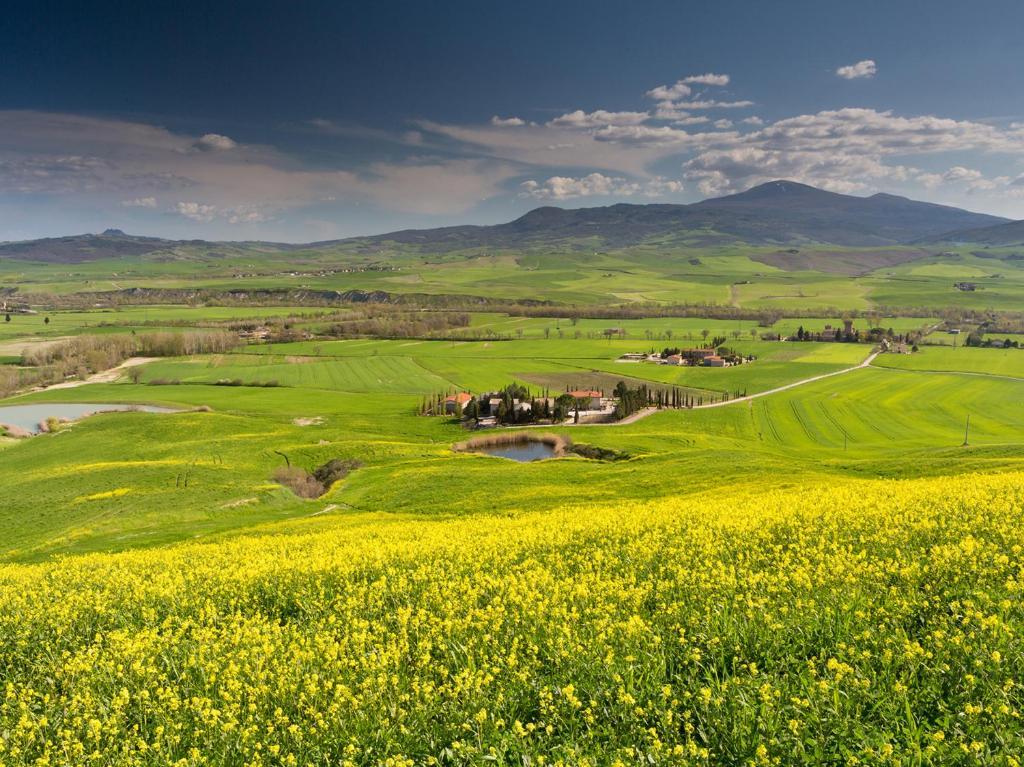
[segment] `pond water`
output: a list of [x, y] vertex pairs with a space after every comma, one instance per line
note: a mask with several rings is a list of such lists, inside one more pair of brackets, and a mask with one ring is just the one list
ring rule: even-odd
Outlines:
[[100, 404], [66, 403], [35, 403], [31, 404], [0, 407], [0, 423], [20, 428], [33, 433], [40, 433], [40, 424], [51, 417], [72, 421], [98, 412], [133, 411], [160, 413], [178, 412], [174, 409], [147, 405], [108, 403]]
[[521, 462], [529, 462], [556, 457], [557, 453], [553, 445], [542, 442], [531, 441], [519, 443], [476, 447], [474, 451], [494, 456], [506, 458]]

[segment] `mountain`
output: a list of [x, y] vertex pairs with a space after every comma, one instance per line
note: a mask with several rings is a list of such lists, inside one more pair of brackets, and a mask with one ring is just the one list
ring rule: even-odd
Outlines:
[[390, 243], [413, 246], [425, 251], [446, 251], [466, 248], [593, 247], [615, 248], [641, 244], [682, 246], [741, 242], [756, 245], [824, 244], [848, 247], [882, 247], [918, 242], [950, 232], [1007, 225], [1007, 219], [885, 194], [862, 197], [833, 193], [795, 182], [778, 180], [760, 185], [744, 192], [687, 205], [659, 204], [617, 204], [609, 206], [574, 209], [539, 207], [508, 223], [489, 226], [458, 226], [421, 230], [405, 230], [374, 236], [299, 245], [254, 242], [242, 243], [210, 243], [199, 240], [177, 241], [127, 235], [115, 228], [96, 234], [0, 244], [0, 258], [60, 263], [68, 263], [187, 250], [182, 256], [213, 256], [257, 250], [264, 252], [375, 247]]
[[980, 244], [994, 246], [1017, 246], [1024, 245], [1024, 221], [1010, 221], [1010, 222], [997, 225], [970, 229], [964, 229], [948, 232], [931, 240], [935, 242]]
[[217, 257], [245, 252], [285, 252], [307, 247], [281, 243], [249, 242], [212, 242], [201, 240], [171, 240], [160, 238], [129, 235], [118, 229], [108, 229], [100, 234], [86, 234], [26, 241], [0, 243], [0, 260], [7, 259], [60, 264], [73, 264], [106, 259], [164, 254], [169, 258]]
[[598, 237], [608, 247], [628, 246], [651, 240], [698, 244], [737, 241], [753, 244], [783, 244], [820, 243], [853, 247], [874, 247], [904, 244], [954, 229], [982, 227], [1005, 223], [1007, 219], [886, 194], [863, 197], [833, 193], [795, 182], [779, 180], [763, 184], [744, 192], [687, 205], [647, 204], [626, 204], [576, 209], [541, 207], [509, 223], [492, 226], [460, 226], [428, 230], [406, 230], [363, 239], [370, 242], [393, 242], [430, 248], [519, 247]]
[[7, 258], [48, 263], [78, 263], [105, 258], [115, 258], [123, 256], [138, 256], [172, 247], [175, 242], [156, 238], [128, 236], [118, 230], [109, 229], [101, 234], [89, 234], [0, 244], [0, 258]]

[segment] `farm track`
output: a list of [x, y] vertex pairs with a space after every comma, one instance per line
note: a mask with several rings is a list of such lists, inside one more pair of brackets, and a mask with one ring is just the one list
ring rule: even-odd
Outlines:
[[[715, 408], [751, 401], [798, 387], [807, 384], [870, 367], [874, 359], [878, 356], [879, 352], [872, 352], [865, 360], [855, 366], [803, 379], [765, 391], [724, 401], [693, 406], [687, 410]], [[646, 408], [620, 421], [608, 423], [594, 424], [584, 424], [588, 426], [614, 426], [627, 425], [647, 417], [659, 411], [658, 408]], [[804, 424], [798, 415], [797, 420]]]
[[831, 372], [810, 377], [764, 391], [720, 402], [710, 403], [696, 406], [691, 409], [705, 409], [725, 406], [737, 403], [749, 401], [785, 391], [797, 387], [869, 367], [880, 352], [872, 352], [866, 359], [857, 365]]

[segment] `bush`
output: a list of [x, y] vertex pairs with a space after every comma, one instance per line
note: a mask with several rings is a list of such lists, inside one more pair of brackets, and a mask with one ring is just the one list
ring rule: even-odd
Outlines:
[[325, 494], [334, 483], [344, 478], [352, 471], [362, 466], [362, 462], [354, 459], [345, 459], [335, 458], [318, 467], [311, 473], [299, 467], [288, 466], [277, 469], [273, 475], [273, 479], [291, 490], [298, 496], [304, 498], [316, 498]]
[[273, 474], [273, 479], [280, 484], [288, 488], [296, 495], [302, 498], [310, 499], [320, 497], [325, 491], [325, 487], [315, 477], [299, 467], [279, 467]]

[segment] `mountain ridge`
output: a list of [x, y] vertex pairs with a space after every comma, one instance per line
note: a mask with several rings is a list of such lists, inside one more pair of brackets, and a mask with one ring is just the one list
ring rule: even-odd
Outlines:
[[169, 239], [128, 235], [119, 229], [107, 229], [104, 233], [0, 243], [0, 258], [58, 263], [74, 263], [125, 256], [142, 256], [188, 246], [278, 251], [319, 250], [342, 246], [379, 246], [390, 243], [417, 247], [426, 252], [472, 248], [593, 247], [595, 237], [602, 247], [612, 248], [642, 245], [696, 246], [713, 244], [788, 245], [820, 244], [844, 247], [887, 247], [934, 241], [955, 232], [978, 231], [1015, 223], [1003, 218], [884, 193], [863, 197], [836, 193], [793, 181], [779, 180], [758, 185], [742, 192], [689, 204], [627, 203], [582, 208], [538, 207], [511, 221], [493, 225], [459, 225], [429, 229], [407, 229], [376, 235], [297, 244], [252, 241], [230, 242]]

